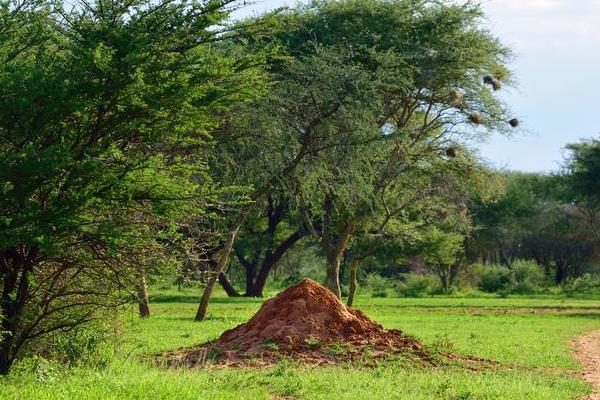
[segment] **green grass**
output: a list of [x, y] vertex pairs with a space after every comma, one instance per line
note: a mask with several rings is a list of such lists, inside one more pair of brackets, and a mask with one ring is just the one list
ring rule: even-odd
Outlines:
[[303, 368], [288, 362], [266, 370], [220, 370], [198, 371], [158, 369], [143, 361], [144, 356], [179, 347], [197, 344], [218, 337], [223, 331], [247, 320], [260, 306], [261, 300], [243, 299], [230, 299], [218, 294], [211, 305], [209, 318], [200, 324], [192, 322], [198, 294], [189, 290], [180, 293], [169, 290], [153, 298], [152, 317], [146, 320], [137, 319], [133, 308], [122, 315], [125, 326], [117, 353], [104, 368], [80, 368], [45, 370], [24, 374], [15, 374], [0, 382], [0, 399], [325, 399], [534, 399], [576, 399], [590, 389], [577, 376], [578, 366], [569, 353], [568, 340], [586, 331], [600, 327], [600, 305], [593, 300], [550, 298], [465, 299], [445, 298], [404, 299], [359, 297], [357, 306], [388, 328], [398, 328], [431, 346], [492, 359], [501, 363], [499, 368], [475, 372], [457, 367], [424, 368], [402, 360], [385, 362], [373, 367], [347, 366], [316, 368]]

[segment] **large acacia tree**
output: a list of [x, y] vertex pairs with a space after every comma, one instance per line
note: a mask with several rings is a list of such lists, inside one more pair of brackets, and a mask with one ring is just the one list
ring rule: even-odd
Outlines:
[[[504, 130], [508, 125], [508, 117], [502, 104], [492, 94], [510, 79], [505, 64], [511, 52], [481, 27], [481, 10], [472, 4], [452, 5], [443, 2], [410, 0], [386, 1], [373, 0], [365, 1], [319, 1], [287, 13], [283, 31], [255, 45], [280, 47], [283, 57], [271, 61], [273, 89], [266, 99], [236, 111], [221, 131], [232, 165], [230, 176], [236, 178], [244, 177], [244, 171], [251, 171], [255, 189], [250, 198], [255, 202], [281, 183], [291, 182], [290, 186], [307, 188], [306, 176], [320, 176], [314, 189], [304, 189], [301, 197], [309, 197], [318, 192], [325, 195], [320, 203], [322, 233], [319, 239], [328, 262], [327, 285], [339, 296], [339, 267], [341, 257], [356, 226], [354, 206], [376, 209], [370, 203], [389, 181], [409, 170], [408, 166], [435, 155], [443, 155], [452, 142], [475, 131]], [[252, 207], [241, 211], [231, 226], [230, 234], [221, 247], [212, 280], [205, 290], [195, 319], [201, 320], [205, 315], [212, 288], [225, 267], [240, 227], [252, 212]], [[374, 162], [365, 159], [372, 150], [367, 144], [386, 141], [387, 146], [373, 151], [380, 157]], [[363, 192], [340, 196], [347, 201], [343, 206], [337, 198], [342, 192], [339, 187], [358, 188]], [[333, 177], [330, 185], [322, 184], [325, 176]], [[346, 216], [335, 215], [333, 207]], [[301, 199], [300, 212], [306, 206]], [[367, 212], [362, 220], [370, 219]]]
[[182, 1], [160, 0], [54, 2], [38, 0], [7, 0], [0, 2], [0, 374], [6, 374], [25, 343], [52, 332], [70, 330], [94, 317], [96, 308], [110, 306], [124, 301], [117, 290], [130, 288], [140, 277], [140, 269], [159, 269], [172, 262], [182, 225], [190, 214], [207, 216], [207, 210], [218, 205], [227, 192], [211, 182], [206, 170], [207, 132], [217, 124], [218, 115], [231, 105], [252, 95], [257, 85], [252, 66], [209, 45], [236, 32], [224, 22], [236, 3], [230, 0]]
[[[368, 83], [363, 86], [362, 108], [337, 119], [337, 124], [329, 134], [342, 140], [342, 145], [330, 148], [321, 158], [313, 161], [302, 174], [306, 179], [300, 178], [304, 198], [313, 198], [310, 202], [322, 224], [317, 236], [327, 260], [326, 286], [340, 296], [339, 276], [341, 260], [355, 233], [373, 230], [372, 222], [386, 212], [386, 203], [393, 198], [410, 198], [409, 192], [415, 193], [415, 201], [425, 199], [431, 189], [419, 194], [418, 179], [428, 170], [463, 168], [468, 175], [468, 164], [458, 163], [456, 154], [473, 135], [497, 131], [503, 132], [519, 123], [510, 119], [504, 106], [493, 94], [504, 83], [510, 83], [509, 73], [505, 66], [511, 52], [481, 27], [481, 10], [470, 3], [453, 5], [442, 2], [414, 1], [345, 1], [341, 2], [318, 2], [299, 11], [305, 19], [300, 28], [287, 34], [292, 54], [318, 54], [324, 52], [335, 56], [350, 68], [359, 71]], [[375, 231], [381, 231], [392, 218], [388, 216]], [[398, 182], [404, 182], [407, 187], [399, 187]]]

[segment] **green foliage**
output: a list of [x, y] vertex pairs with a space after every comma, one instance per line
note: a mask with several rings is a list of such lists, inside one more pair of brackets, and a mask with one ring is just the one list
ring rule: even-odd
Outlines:
[[565, 178], [571, 197], [588, 204], [595, 208], [600, 205], [600, 141], [593, 139], [589, 139], [576, 144], [571, 144], [566, 147], [570, 153], [567, 161]]
[[142, 273], [155, 274], [174, 271], [192, 245], [182, 232], [198, 219], [207, 225], [217, 217], [215, 210], [244, 203], [243, 189], [214, 182], [206, 165], [212, 144], [210, 134], [221, 122], [220, 115], [234, 105], [255, 97], [263, 91], [259, 56], [224, 51], [225, 44], [245, 31], [231, 26], [227, 19], [230, 12], [229, 1], [129, 1], [61, 2], [5, 0], [0, 5], [0, 216], [0, 253], [4, 261], [0, 273], [3, 295], [1, 301], [2, 331], [8, 331], [0, 343], [0, 372], [4, 373], [24, 344], [47, 333], [59, 334], [95, 317], [98, 309], [120, 304]]
[[542, 268], [537, 263], [529, 261], [521, 260], [515, 263], [514, 263], [511, 269], [511, 283], [510, 292], [516, 294], [534, 294], [540, 291], [545, 281], [545, 277]]
[[510, 278], [510, 272], [506, 267], [495, 265], [483, 265], [479, 267], [479, 275], [478, 288], [489, 293], [496, 293], [504, 291], [510, 286], [511, 279]]
[[509, 270], [506, 266], [496, 265], [480, 265], [475, 268], [478, 279], [477, 285], [479, 289], [489, 293], [497, 293], [503, 296], [510, 294], [534, 294], [540, 291], [544, 285], [545, 281], [545, 277], [542, 268], [533, 261], [519, 260], [513, 264]]
[[600, 294], [600, 277], [592, 275], [588, 273], [570, 281], [562, 286], [562, 292], [566, 294], [571, 297], [583, 296], [593, 294]]
[[405, 276], [404, 280], [397, 285], [397, 292], [400, 296], [407, 297], [420, 297], [427, 296], [439, 291], [439, 282], [434, 276], [428, 275], [421, 275], [411, 274]]
[[367, 287], [370, 291], [372, 297], [387, 297], [390, 291], [393, 287], [393, 283], [388, 279], [377, 274], [370, 274], [367, 276], [366, 283]]
[[420, 237], [415, 249], [417, 254], [421, 255], [426, 263], [442, 265], [448, 265], [456, 263], [463, 250], [464, 236], [459, 232], [445, 232], [434, 226], [423, 233]]

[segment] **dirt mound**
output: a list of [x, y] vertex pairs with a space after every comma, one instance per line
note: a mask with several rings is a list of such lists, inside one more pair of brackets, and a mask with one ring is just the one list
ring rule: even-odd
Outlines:
[[218, 365], [230, 365], [250, 362], [268, 364], [284, 356], [316, 363], [332, 363], [337, 361], [350, 360], [367, 353], [370, 359], [407, 351], [425, 359], [427, 353], [420, 343], [406, 336], [399, 330], [386, 330], [379, 324], [371, 320], [361, 312], [345, 306], [329, 290], [308, 278], [298, 284], [280, 293], [275, 297], [265, 302], [260, 309], [249, 321], [223, 333], [218, 340], [198, 347], [166, 355], [167, 363], [171, 365], [182, 365], [203, 366], [207, 364]]

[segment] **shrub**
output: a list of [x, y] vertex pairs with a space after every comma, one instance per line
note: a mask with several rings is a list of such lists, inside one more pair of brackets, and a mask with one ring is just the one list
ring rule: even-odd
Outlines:
[[369, 274], [367, 277], [367, 287], [369, 288], [372, 297], [388, 297], [388, 289], [392, 288], [393, 284], [387, 279], [377, 274]]
[[436, 278], [429, 275], [407, 275], [402, 283], [400, 283], [397, 288], [397, 292], [400, 296], [407, 297], [422, 297], [426, 295], [431, 295], [437, 288], [439, 286]]
[[505, 267], [497, 265], [486, 265], [478, 267], [478, 274], [479, 276], [477, 285], [480, 290], [490, 293], [497, 293], [501, 291], [505, 291], [510, 285], [511, 280], [510, 277], [510, 271]]
[[590, 275], [589, 273], [570, 281], [562, 287], [562, 292], [569, 296], [573, 296], [589, 294], [595, 294], [600, 293], [600, 281], [599, 277]]
[[499, 265], [483, 265], [476, 267], [478, 277], [477, 282], [477, 287], [484, 292], [493, 293], [497, 293], [503, 296], [510, 294], [533, 294], [539, 292], [543, 286], [545, 277], [542, 269], [536, 262], [522, 260], [514, 263], [512, 269]]
[[537, 263], [530, 261], [518, 261], [513, 266], [511, 273], [511, 284], [509, 290], [510, 293], [517, 294], [532, 294], [540, 291], [544, 282], [544, 274], [542, 268]]

